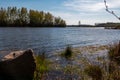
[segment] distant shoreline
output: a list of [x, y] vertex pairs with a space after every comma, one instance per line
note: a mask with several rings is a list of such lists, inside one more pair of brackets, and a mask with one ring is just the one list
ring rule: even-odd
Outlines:
[[41, 27], [35, 26], [30, 27], [32, 26], [0, 26], [0, 28], [62, 28], [73, 27], [80, 28], [78, 27], [83, 28], [98, 28], [103, 27], [105, 29], [120, 29], [119, 27], [107, 27], [101, 26], [97, 26], [87, 25], [89, 26], [85, 25], [79, 25], [81, 26], [75, 25], [69, 25], [65, 26], [48, 26], [50, 27], [46, 26], [41, 26], [43, 27], [39, 26]]

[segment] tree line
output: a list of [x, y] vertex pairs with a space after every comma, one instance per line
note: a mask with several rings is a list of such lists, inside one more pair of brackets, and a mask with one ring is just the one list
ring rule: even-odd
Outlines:
[[62, 18], [53, 16], [51, 13], [47, 12], [40, 11], [34, 10], [26, 10], [28, 9], [23, 7], [18, 9], [17, 7], [9, 7], [7, 8], [0, 8], [0, 26], [3, 27], [7, 26], [12, 27], [18, 27], [16, 26], [21, 27], [26, 27], [24, 26], [34, 27], [65, 27], [66, 25], [66, 23]]

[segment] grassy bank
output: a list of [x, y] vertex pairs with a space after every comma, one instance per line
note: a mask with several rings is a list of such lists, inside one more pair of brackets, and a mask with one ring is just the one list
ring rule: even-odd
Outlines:
[[120, 53], [120, 43], [116, 43], [118, 44], [110, 45], [112, 46], [104, 45], [100, 46], [100, 45], [87, 46], [75, 48], [70, 47], [72, 46], [67, 46], [65, 49], [65, 50], [57, 52], [57, 51], [49, 58], [45, 57], [45, 55], [37, 56], [36, 59], [37, 68], [36, 66], [35, 76], [34, 80], [75, 80], [73, 79], [78, 80], [120, 80], [120, 71], [119, 67]]

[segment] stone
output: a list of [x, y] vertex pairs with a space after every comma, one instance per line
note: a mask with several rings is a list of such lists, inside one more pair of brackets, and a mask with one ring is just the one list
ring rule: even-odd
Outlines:
[[33, 51], [30, 49], [31, 50], [22, 51], [18, 51], [12, 52], [4, 57], [1, 61], [0, 64], [0, 80], [33, 80], [34, 74], [34, 73], [36, 66], [35, 62], [34, 55]]

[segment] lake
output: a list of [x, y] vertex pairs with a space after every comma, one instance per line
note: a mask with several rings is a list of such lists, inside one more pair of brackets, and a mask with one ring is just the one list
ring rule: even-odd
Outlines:
[[60, 50], [64, 48], [68, 45], [70, 45], [74, 47], [85, 46], [90, 45], [94, 45], [98, 44], [102, 45], [112, 43], [110, 42], [115, 42], [119, 40], [120, 40], [120, 30], [105, 29], [101, 27], [99, 28], [82, 28], [76, 27], [58, 28], [13, 28], [7, 27], [9, 28], [0, 28], [0, 50], [22, 50], [30, 48], [34, 50], [38, 54], [45, 51], [47, 53], [57, 50]]

